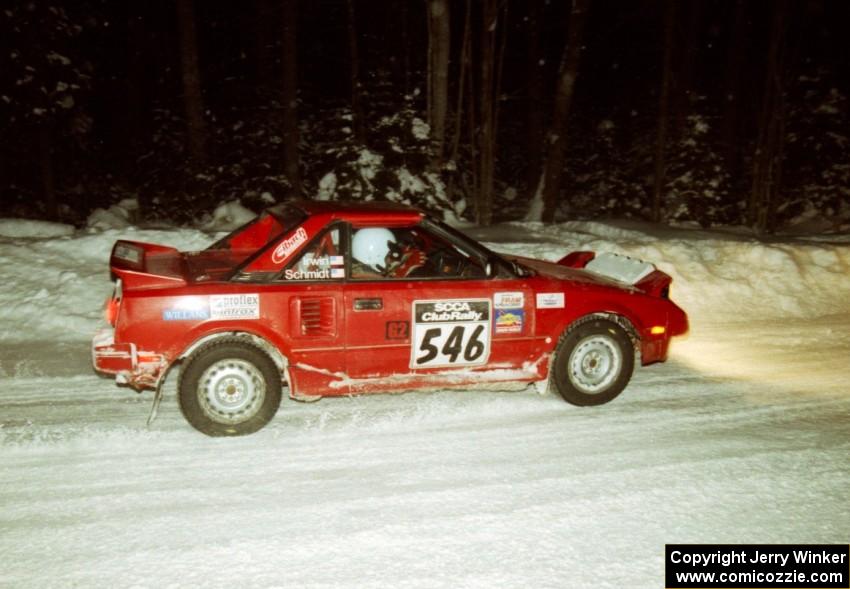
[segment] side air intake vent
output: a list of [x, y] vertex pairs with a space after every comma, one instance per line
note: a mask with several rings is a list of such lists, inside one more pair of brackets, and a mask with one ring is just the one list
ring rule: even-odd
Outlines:
[[300, 299], [300, 333], [304, 336], [333, 336], [335, 333], [335, 303], [333, 297], [313, 297]]

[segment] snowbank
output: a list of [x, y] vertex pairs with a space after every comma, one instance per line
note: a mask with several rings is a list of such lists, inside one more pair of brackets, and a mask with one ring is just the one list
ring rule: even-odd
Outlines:
[[[795, 236], [771, 241], [760, 241], [739, 233], [665, 228], [649, 225], [573, 222], [557, 225], [519, 223], [466, 231], [488, 243], [496, 251], [555, 260], [576, 249], [616, 252], [651, 261], [674, 277], [672, 298], [688, 312], [693, 324], [789, 317], [804, 318], [846, 313], [850, 308], [850, 241], [837, 238]], [[42, 222], [4, 219], [0, 223], [0, 247], [4, 276], [0, 286], [0, 341], [8, 343], [33, 340], [72, 341], [87, 340], [101, 320], [101, 307], [110, 290], [107, 261], [114, 240], [125, 238], [160, 243], [186, 250], [201, 249], [214, 240], [211, 235], [192, 229], [144, 230], [129, 226], [119, 229], [74, 231], [70, 226]], [[243, 222], [251, 213], [234, 202], [219, 209], [208, 226], [218, 230]]]
[[139, 205], [137, 199], [124, 199], [118, 203], [109, 207], [108, 209], [97, 208], [90, 214], [87, 220], [87, 225], [89, 228], [102, 230], [113, 229], [124, 229], [132, 226], [138, 214]]
[[79, 341], [89, 339], [101, 321], [103, 303], [112, 288], [109, 278], [108, 260], [114, 241], [122, 238], [166, 244], [188, 250], [203, 248], [213, 240], [210, 236], [195, 230], [140, 230], [133, 227], [103, 231], [90, 230], [58, 234], [53, 224], [33, 225], [31, 221], [15, 221], [22, 224], [21, 233], [28, 232], [28, 238], [0, 239], [3, 278], [0, 282], [0, 342], [7, 343], [38, 340], [54, 341]]
[[670, 296], [689, 313], [692, 322], [743, 321], [776, 317], [812, 317], [850, 312], [850, 244], [843, 237], [797, 236], [764, 241], [736, 232], [662, 228], [647, 224], [632, 223], [608, 224], [593, 222], [570, 222], [558, 225], [522, 223], [472, 232], [498, 251], [555, 261], [571, 250], [589, 250], [621, 253], [654, 263], [674, 278]]
[[2, 218], [0, 221], [0, 237], [19, 238], [39, 238], [43, 239], [68, 236], [74, 234], [74, 227], [70, 225], [41, 221], [18, 219]]
[[234, 200], [220, 205], [213, 211], [212, 216], [207, 222], [203, 224], [203, 229], [210, 231], [231, 231], [250, 221], [257, 216], [257, 214], [243, 206], [239, 200]]

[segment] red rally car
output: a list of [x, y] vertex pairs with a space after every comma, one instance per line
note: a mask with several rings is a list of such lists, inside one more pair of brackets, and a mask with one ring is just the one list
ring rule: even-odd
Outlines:
[[359, 204], [300, 202], [277, 205], [201, 252], [183, 252], [159, 245], [121, 240], [113, 246], [109, 265], [117, 284], [105, 310], [110, 327], [97, 332], [92, 345], [94, 368], [137, 390], [154, 389], [153, 419], [169, 369], [179, 365], [178, 398], [182, 412], [191, 425], [208, 435], [239, 435], [257, 431], [274, 418], [285, 385], [296, 400], [315, 400], [323, 397], [435, 387], [462, 388], [481, 383], [536, 383], [541, 390], [551, 385], [571, 404], [586, 406], [610, 402], [626, 387], [637, 359], [643, 365], [666, 360], [670, 337], [687, 332], [687, 315], [668, 298], [671, 278], [648, 263], [615, 254], [573, 252], [556, 263], [498, 254], [416, 209], [388, 203]]

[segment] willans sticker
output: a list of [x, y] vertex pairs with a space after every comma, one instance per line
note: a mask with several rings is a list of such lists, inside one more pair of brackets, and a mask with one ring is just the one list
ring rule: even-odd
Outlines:
[[197, 321], [209, 319], [209, 310], [206, 308], [197, 308], [195, 309], [167, 309], [163, 310], [162, 318], [166, 321]]
[[259, 319], [259, 296], [256, 292], [247, 294], [212, 295], [207, 299], [198, 300], [196, 297], [178, 302], [177, 307], [163, 310], [162, 318], [166, 321], [185, 321], [222, 320]]

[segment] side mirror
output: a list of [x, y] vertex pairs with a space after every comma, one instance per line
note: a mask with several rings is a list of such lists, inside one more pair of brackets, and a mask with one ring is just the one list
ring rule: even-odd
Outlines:
[[493, 255], [490, 255], [486, 258], [484, 267], [486, 278], [494, 278], [499, 274], [499, 270], [500, 266], [499, 259]]

